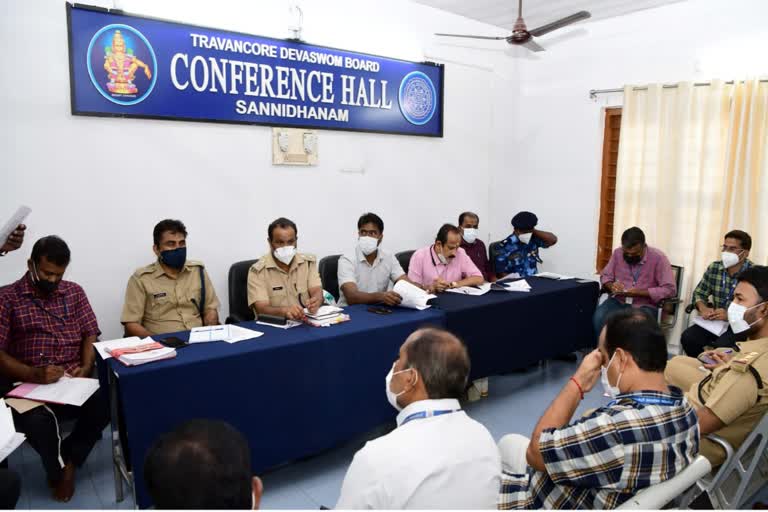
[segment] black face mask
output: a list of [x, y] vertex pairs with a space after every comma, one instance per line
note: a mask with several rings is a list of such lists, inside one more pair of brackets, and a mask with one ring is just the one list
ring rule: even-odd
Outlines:
[[625, 253], [624, 252], [623, 257], [627, 264], [631, 265], [635, 265], [639, 263], [642, 259], [642, 256], [640, 255], [631, 256]]
[[43, 294], [48, 295], [56, 291], [59, 285], [59, 281], [53, 282], [46, 280], [40, 279], [37, 274], [37, 270], [35, 264], [33, 263], [34, 274], [31, 274], [33, 282], [36, 288]]

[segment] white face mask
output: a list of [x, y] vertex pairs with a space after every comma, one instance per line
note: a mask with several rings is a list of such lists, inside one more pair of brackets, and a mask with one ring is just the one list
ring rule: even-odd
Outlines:
[[721, 252], [721, 260], [723, 264], [726, 269], [738, 264], [740, 259], [739, 255], [729, 252]]
[[285, 246], [275, 249], [273, 252], [274, 257], [284, 264], [289, 266], [296, 253], [296, 246]]
[[464, 228], [463, 231], [463, 238], [466, 242], [470, 244], [474, 243], [477, 237], [478, 231], [478, 229], [474, 228]]
[[527, 233], [523, 234], [518, 234], [518, 238], [521, 242], [525, 244], [529, 244], [532, 237], [532, 233]]
[[397, 403], [397, 398], [405, 392], [404, 390], [396, 394], [392, 392], [390, 388], [392, 379], [394, 375], [405, 372], [413, 370], [413, 368], [410, 368], [396, 372], [394, 372], [394, 367], [396, 363], [393, 363], [392, 367], [389, 372], [385, 378], [386, 388], [386, 392], [387, 398], [389, 402], [396, 410], [401, 411], [402, 407]]
[[367, 256], [376, 251], [377, 249], [379, 240], [375, 238], [367, 236], [363, 236], [358, 238], [358, 246], [363, 254]]
[[[447, 259], [442, 253], [437, 251], [437, 249], [436, 244], [434, 248], [434, 249], [439, 261], [443, 264], [445, 265], [449, 264]], [[441, 246], [441, 252], [442, 250], [443, 246], [442, 248]]]
[[757, 320], [751, 324], [746, 321], [744, 317], [747, 311], [748, 311], [766, 303], [762, 302], [754, 306], [748, 308], [742, 305], [732, 302], [728, 309], [728, 320], [732, 330], [736, 334], [744, 332], [750, 329], [754, 325], [762, 319]]
[[608, 370], [616, 354], [614, 351], [614, 354], [611, 358], [607, 366], [601, 367], [601, 383], [604, 390], [604, 393], [612, 398], [614, 398], [620, 394], [619, 384], [622, 375], [620, 372], [617, 382], [616, 386], [611, 386], [609, 382], [608, 375]]

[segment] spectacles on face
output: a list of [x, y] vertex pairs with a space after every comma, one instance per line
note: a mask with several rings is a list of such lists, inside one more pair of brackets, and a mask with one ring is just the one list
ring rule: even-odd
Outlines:
[[741, 254], [744, 250], [740, 247], [725, 244], [721, 246], [721, 251], [723, 252], [727, 252], [737, 254]]

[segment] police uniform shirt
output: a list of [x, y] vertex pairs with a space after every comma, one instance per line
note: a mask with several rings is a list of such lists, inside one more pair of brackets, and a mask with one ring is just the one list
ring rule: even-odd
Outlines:
[[[135, 322], [140, 324], [153, 335], [186, 330], [202, 326], [202, 320], [198, 306], [201, 300], [201, 288], [200, 269], [205, 266], [200, 262], [188, 260], [183, 268], [176, 277], [167, 275], [158, 261], [139, 269], [129, 278], [121, 319], [122, 323]], [[203, 270], [205, 282], [205, 301], [204, 310], [218, 309], [220, 304], [207, 271]]]
[[279, 268], [271, 252], [261, 258], [249, 269], [247, 285], [248, 303], [252, 309], [257, 302], [268, 302], [271, 307], [286, 307], [296, 305], [301, 306], [298, 295], [301, 295], [301, 301], [305, 306], [309, 299], [309, 289], [323, 287], [319, 275], [316, 256], [298, 252], [294, 257], [287, 272]]
[[[709, 378], [697, 368], [702, 365], [697, 359], [686, 357], [677, 357], [670, 361], [666, 373], [667, 379], [673, 386], [677, 383], [688, 385], [687, 397], [696, 408], [705, 406], [726, 425], [715, 433], [737, 448], [750, 433], [768, 409], [768, 337], [758, 340], [737, 343], [740, 350], [729, 363], [714, 369]], [[702, 437], [700, 451], [715, 466], [723, 463], [725, 454], [721, 447]], [[751, 352], [757, 352], [760, 356], [753, 360], [751, 365], [756, 371], [762, 385], [762, 390], [758, 385], [756, 375], [746, 367], [743, 371], [731, 366], [734, 360], [743, 357]]]

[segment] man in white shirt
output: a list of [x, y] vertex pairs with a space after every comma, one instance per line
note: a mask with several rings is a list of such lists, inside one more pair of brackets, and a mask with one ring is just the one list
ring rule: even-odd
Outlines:
[[402, 279], [407, 279], [405, 273], [395, 256], [384, 251], [379, 247], [383, 238], [384, 224], [382, 219], [374, 213], [365, 213], [358, 219], [358, 243], [354, 252], [346, 253], [339, 258], [337, 276], [340, 289], [339, 307], [354, 304], [373, 304], [382, 303], [388, 306], [397, 306], [402, 300], [401, 296], [390, 289], [393, 284]]
[[457, 400], [466, 387], [470, 364], [466, 348], [458, 338], [444, 330], [431, 328], [415, 331], [401, 347], [398, 357], [386, 378], [386, 391], [389, 402], [400, 412], [397, 417], [397, 428], [387, 435], [369, 442], [356, 454], [345, 477], [336, 509], [495, 509], [500, 485], [501, 462], [498, 450], [491, 435], [484, 426], [468, 417]]

